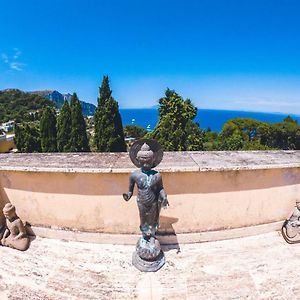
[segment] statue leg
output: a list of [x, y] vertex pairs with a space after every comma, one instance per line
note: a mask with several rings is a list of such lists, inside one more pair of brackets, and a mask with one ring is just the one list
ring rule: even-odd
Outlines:
[[22, 251], [24, 251], [28, 249], [29, 247], [29, 242], [30, 244], [29, 238], [23, 238], [15, 240], [14, 240], [12, 236], [10, 235], [9, 237], [5, 239], [5, 243], [4, 245], [8, 247]]
[[141, 203], [138, 203], [139, 212], [140, 216], [140, 229], [142, 233], [144, 238], [148, 240], [151, 237], [155, 237], [156, 232], [158, 228], [158, 223], [159, 215], [158, 206], [157, 202], [155, 202], [147, 206]]

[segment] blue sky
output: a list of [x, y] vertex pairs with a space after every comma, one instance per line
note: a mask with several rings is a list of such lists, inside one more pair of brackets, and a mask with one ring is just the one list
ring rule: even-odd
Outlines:
[[119, 101], [120, 107], [145, 107], [155, 105], [167, 87], [174, 89], [183, 96], [190, 99], [200, 108], [212, 108], [293, 113], [300, 114], [300, 0], [199, 0], [173, 1], [155, 0], [150, 1], [138, 0], [53, 0], [49, 1], [31, 0], [0, 1], [0, 89], [9, 88], [18, 88], [24, 90], [54, 89], [64, 92], [76, 91], [81, 99], [95, 104], [103, 74], [109, 75], [114, 97]]

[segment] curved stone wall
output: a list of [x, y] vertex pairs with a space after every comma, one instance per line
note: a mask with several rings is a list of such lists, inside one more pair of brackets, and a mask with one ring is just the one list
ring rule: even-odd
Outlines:
[[[159, 168], [163, 176], [164, 185], [169, 197], [170, 207], [166, 210], [161, 210], [160, 233], [170, 235], [185, 236], [187, 241], [201, 241], [200, 234], [218, 232], [213, 239], [221, 239], [225, 237], [224, 230], [240, 230], [239, 236], [248, 234], [240, 229], [271, 225], [263, 230], [272, 230], [280, 228], [281, 222], [289, 215], [300, 192], [300, 154], [296, 151], [275, 151], [271, 152], [200, 152], [166, 153], [163, 162]], [[127, 190], [128, 177], [133, 168], [126, 153], [114, 154], [6, 154], [0, 155], [0, 208], [8, 201], [15, 205], [21, 218], [29, 223], [37, 234], [48, 236], [55, 235], [52, 230], [61, 229], [91, 233], [90, 238], [97, 239], [96, 234], [139, 234], [139, 215], [134, 196], [129, 202], [125, 202], [120, 195]], [[75, 239], [70, 232], [69, 239]], [[117, 241], [122, 243], [122, 235]]]

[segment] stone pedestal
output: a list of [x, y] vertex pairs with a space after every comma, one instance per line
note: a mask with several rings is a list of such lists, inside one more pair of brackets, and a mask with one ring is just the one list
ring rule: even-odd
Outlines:
[[136, 247], [136, 251], [133, 253], [132, 262], [135, 267], [141, 271], [146, 272], [155, 272], [159, 270], [165, 263], [165, 257], [163, 252], [161, 249], [159, 241], [156, 238], [152, 237], [150, 239], [146, 239], [142, 236], [138, 241]]

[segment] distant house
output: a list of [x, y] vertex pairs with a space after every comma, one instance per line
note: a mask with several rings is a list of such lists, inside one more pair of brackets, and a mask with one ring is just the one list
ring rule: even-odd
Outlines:
[[2, 123], [0, 127], [0, 130], [1, 128], [4, 132], [8, 132], [13, 131], [15, 122], [13, 121], [7, 121], [9, 122]]

